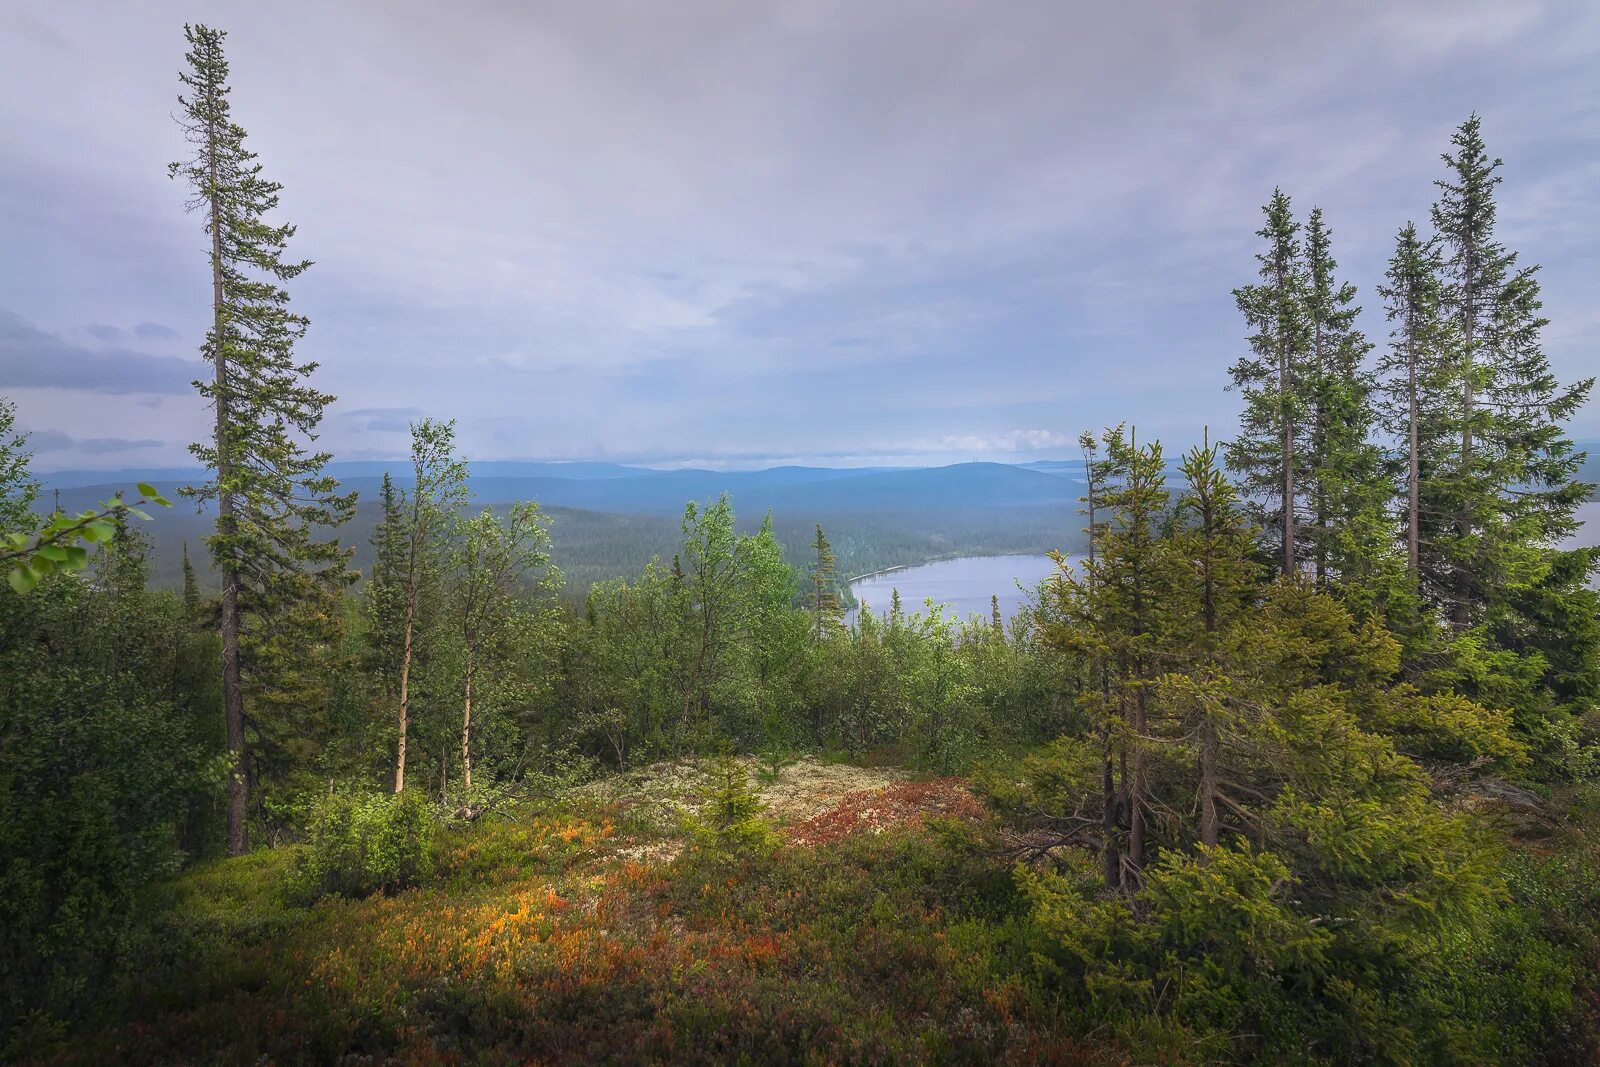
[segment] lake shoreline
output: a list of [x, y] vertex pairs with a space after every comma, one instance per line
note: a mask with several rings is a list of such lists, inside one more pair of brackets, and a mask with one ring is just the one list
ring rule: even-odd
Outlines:
[[[937, 556], [911, 563], [900, 564], [882, 568], [846, 579], [844, 584], [848, 587], [857, 583], [897, 572], [906, 571], [935, 564], [967, 559], [1001, 559], [1005, 558], [1045, 556], [1049, 553], [1027, 550], [1010, 552], [984, 553], [967, 552]], [[1065, 553], [1070, 559], [1073, 554]]]
[[987, 618], [997, 605], [1003, 617], [1011, 619], [1027, 607], [1039, 584], [1057, 571], [1053, 558], [1040, 552], [981, 555], [961, 554], [921, 563], [884, 568], [852, 580], [846, 588], [853, 605], [846, 614], [847, 623], [859, 620], [862, 606], [879, 610], [898, 598], [909, 614], [919, 613], [928, 601], [946, 610], [947, 616], [963, 620], [973, 615]]

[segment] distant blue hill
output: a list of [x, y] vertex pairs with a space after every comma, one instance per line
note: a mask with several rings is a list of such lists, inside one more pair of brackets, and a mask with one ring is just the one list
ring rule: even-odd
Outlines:
[[[688, 500], [705, 501], [729, 493], [742, 530], [752, 530], [769, 511], [791, 561], [806, 561], [812, 532], [820, 522], [832, 538], [842, 572], [853, 574], [958, 555], [1075, 549], [1082, 538], [1076, 500], [1084, 486], [1067, 472], [1053, 473], [997, 463], [968, 463], [932, 468], [831, 468], [787, 466], [758, 471], [654, 470], [602, 463], [564, 464], [494, 462], [474, 464], [471, 488], [480, 506], [534, 499], [554, 520], [555, 558], [569, 578], [572, 595], [581, 596], [593, 580], [636, 575], [652, 555], [670, 556], [678, 547], [678, 520]], [[155, 582], [168, 587], [179, 582], [182, 545], [198, 561], [205, 559], [203, 539], [213, 531], [215, 509], [176, 499], [171, 509], [152, 509], [151, 522], [141, 527], [152, 540]], [[200, 481], [200, 471], [181, 468], [62, 473], [45, 476], [43, 507], [58, 490], [62, 507], [77, 511], [144, 480], [171, 495], [178, 486]], [[344, 488], [360, 494], [359, 512], [337, 536], [355, 551], [354, 565], [363, 570], [371, 564], [371, 536], [380, 516], [378, 494], [386, 469], [404, 486], [411, 479], [403, 464], [348, 462], [330, 465]], [[203, 584], [214, 581], [207, 566], [201, 562]]]
[[[496, 461], [473, 464], [471, 485], [475, 498], [485, 505], [532, 499], [546, 505], [622, 514], [677, 515], [689, 500], [704, 501], [728, 492], [740, 514], [757, 514], [770, 510], [787, 514], [957, 510], [1073, 505], [1082, 488], [1078, 479], [1000, 463], [968, 463], [929, 468], [830, 468], [787, 466], [758, 471], [654, 470], [601, 463], [544, 464]], [[44, 476], [44, 491], [60, 490], [62, 506], [70, 510], [86, 507], [117, 490], [147, 480], [166, 492], [200, 479], [200, 471], [180, 469], [137, 469], [111, 472], [70, 471]], [[350, 462], [329, 465], [344, 489], [357, 491], [364, 500], [376, 499], [386, 469], [403, 487], [409, 479], [401, 464]]]
[[[475, 477], [531, 477], [588, 480], [633, 477], [659, 473], [650, 468], [599, 462], [480, 461], [469, 464]], [[199, 481], [205, 473], [197, 467], [172, 467], [168, 468], [134, 468], [115, 470], [65, 470], [39, 475], [48, 489], [63, 489], [105, 485], [131, 485], [137, 481], [185, 484]], [[342, 481], [363, 478], [380, 479], [385, 472], [402, 481], [410, 479], [411, 468], [408, 460], [381, 460], [377, 461], [335, 461], [328, 465], [328, 472]]]
[[[473, 477], [474, 496], [489, 504], [531, 499], [550, 505], [626, 514], [678, 514], [689, 500], [704, 501], [729, 493], [739, 514], [751, 515], [771, 510], [783, 514], [952, 510], [1067, 504], [1079, 495], [1076, 481], [1001, 464], [971, 463], [937, 468], [869, 471], [789, 468], [750, 472], [666, 471], [636, 477], [583, 480], [530, 477]], [[348, 484], [365, 494], [376, 487], [354, 478]]]
[[1084, 469], [1084, 464], [1082, 460], [1040, 460], [1017, 465], [1024, 468], [1048, 474], [1081, 477]]

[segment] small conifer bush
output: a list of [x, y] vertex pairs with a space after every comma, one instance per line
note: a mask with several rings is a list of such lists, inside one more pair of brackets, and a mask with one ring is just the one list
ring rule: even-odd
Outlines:
[[765, 806], [751, 785], [745, 767], [733, 756], [721, 756], [712, 760], [705, 769], [707, 782], [702, 794], [699, 811], [688, 818], [688, 828], [699, 849], [706, 854], [723, 857], [746, 856], [768, 852], [777, 844], [777, 835], [763, 815]]

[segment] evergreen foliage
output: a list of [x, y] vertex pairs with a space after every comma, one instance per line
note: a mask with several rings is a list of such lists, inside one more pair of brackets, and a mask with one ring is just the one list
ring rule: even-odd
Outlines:
[[724, 755], [711, 761], [705, 770], [706, 782], [700, 798], [700, 810], [688, 817], [690, 832], [700, 849], [709, 856], [720, 858], [738, 857], [770, 851], [778, 842], [778, 836], [762, 815], [765, 806], [751, 787], [748, 774], [742, 764], [732, 756]]
[[1478, 116], [1472, 115], [1455, 131], [1431, 217], [1443, 254], [1442, 314], [1451, 326], [1450, 376], [1443, 416], [1458, 438], [1454, 455], [1434, 475], [1446, 520], [1435, 535], [1442, 566], [1449, 571], [1448, 589], [1441, 591], [1443, 608], [1457, 631], [1496, 615], [1505, 591], [1537, 582], [1550, 546], [1575, 530], [1574, 509], [1595, 490], [1576, 477], [1585, 455], [1575, 451], [1563, 425], [1590, 395], [1593, 377], [1564, 386], [1553, 375], [1539, 339], [1545, 325], [1536, 266], [1519, 265], [1519, 256], [1498, 241], [1495, 234], [1500, 161], [1488, 157]]
[[808, 601], [813, 616], [813, 637], [820, 639], [822, 635], [837, 624], [841, 615], [836, 559], [831, 545], [819, 523], [813, 543], [815, 557], [810, 576], [810, 590]]
[[1229, 368], [1233, 386], [1241, 391], [1245, 401], [1238, 437], [1230, 444], [1227, 461], [1249, 496], [1260, 503], [1262, 528], [1274, 542], [1281, 573], [1294, 573], [1301, 560], [1296, 540], [1303, 484], [1296, 481], [1304, 462], [1305, 434], [1309, 396], [1315, 385], [1311, 363], [1311, 335], [1306, 296], [1308, 282], [1300, 225], [1294, 218], [1290, 198], [1279, 188], [1264, 208], [1265, 223], [1257, 233], [1267, 246], [1257, 254], [1260, 281], [1234, 290], [1235, 301], [1251, 332], [1249, 339], [1250, 352]]
[[206, 541], [222, 580], [220, 626], [229, 748], [234, 757], [229, 800], [229, 849], [234, 855], [245, 851], [251, 769], [245, 674], [266, 678], [293, 662], [276, 640], [284, 617], [318, 610], [315, 603], [349, 581], [347, 550], [318, 534], [345, 521], [354, 510], [354, 496], [338, 494], [336, 481], [324, 473], [330, 454], [306, 449], [332, 397], [308, 384], [315, 362], [296, 362], [294, 347], [304, 334], [309, 320], [290, 310], [285, 283], [299, 277], [311, 264], [285, 258], [294, 226], [267, 221], [279, 206], [280, 185], [262, 177], [263, 167], [245, 146], [245, 131], [233, 120], [223, 32], [199, 24], [185, 26], [188, 68], [181, 73], [180, 123], [194, 154], [169, 169], [191, 189], [190, 209], [200, 213], [210, 242], [211, 320], [203, 350], [214, 376], [195, 385], [216, 412], [213, 439], [191, 446], [192, 454], [213, 473], [210, 481], [184, 491], [200, 502], [215, 501], [218, 511], [216, 530]]

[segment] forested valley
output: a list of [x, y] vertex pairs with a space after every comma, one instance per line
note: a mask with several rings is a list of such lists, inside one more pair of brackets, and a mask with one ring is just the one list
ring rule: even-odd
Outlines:
[[[1339, 272], [1330, 220], [1274, 190], [1255, 238], [1260, 272], [1233, 291], [1243, 330], [1230, 372], [1241, 420], [1186, 449], [1164, 449], [1122, 411], [1082, 438], [1083, 499], [1052, 517], [1059, 567], [1018, 617], [953, 618], [936, 604], [872, 604], [846, 625], [838, 523], [736, 515], [737, 498], [687, 501], [680, 519], [633, 522], [675, 545], [644, 563], [628, 548], [570, 569], [561, 531], [585, 512], [477, 502], [449, 412], [413, 422], [410, 465], [361, 501], [329, 475], [315, 433], [333, 398], [294, 349], [310, 325], [289, 298], [318, 284], [242, 127], [251, 101], [231, 96], [222, 32], [194, 25], [178, 115], [189, 153], [172, 167], [209, 254], [205, 397], [215, 432], [192, 447], [207, 477], [175, 494], [144, 484], [88, 510], [50, 510], [12, 404], [0, 405], [0, 556], [0, 1057], [42, 1063], [1594, 1063], [1600, 1054], [1600, 616], [1595, 548], [1562, 548], [1592, 492], [1567, 428], [1593, 381], [1559, 382], [1543, 352], [1539, 270], [1495, 236], [1501, 170], [1474, 115], [1443, 145], [1436, 189], [1416, 189], [1419, 224], [1397, 220], [1386, 276], [1363, 294]], [[210, 516], [178, 559], [178, 587], [158, 583], [145, 520], [200, 503]], [[899, 551], [863, 526], [855, 566]]]

